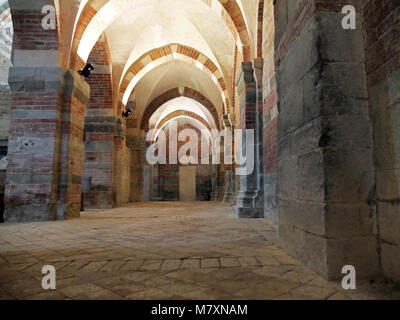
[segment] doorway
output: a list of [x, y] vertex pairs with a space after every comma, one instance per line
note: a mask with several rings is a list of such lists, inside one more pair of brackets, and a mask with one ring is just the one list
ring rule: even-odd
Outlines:
[[196, 167], [194, 166], [180, 166], [179, 171], [179, 195], [180, 201], [196, 201]]

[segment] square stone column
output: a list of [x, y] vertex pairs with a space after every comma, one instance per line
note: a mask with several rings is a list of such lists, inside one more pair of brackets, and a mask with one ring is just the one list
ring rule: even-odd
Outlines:
[[112, 116], [104, 116], [104, 109], [99, 109], [97, 116], [90, 110], [88, 111], [89, 115], [85, 117], [85, 148], [84, 171], [85, 177], [91, 177], [92, 184], [90, 192], [85, 194], [84, 203], [85, 208], [93, 208], [97, 209], [104, 208], [113, 208], [113, 181], [114, 159], [114, 137], [116, 129], [116, 118]]
[[[241, 129], [243, 130], [242, 147], [242, 152], [247, 158], [248, 152], [247, 148], [254, 148], [254, 169], [251, 174], [242, 176], [239, 179], [240, 183], [236, 206], [234, 206], [234, 212], [238, 218], [263, 218], [262, 169], [262, 148], [262, 141], [260, 131], [262, 126], [259, 117], [259, 103], [258, 94], [259, 92], [252, 63], [243, 63], [238, 74], [236, 84], [240, 99], [241, 123]], [[254, 131], [254, 145], [247, 145], [245, 138], [247, 128]], [[255, 66], [259, 67], [257, 61]], [[251, 159], [247, 159], [249, 162]]]
[[[276, 34], [276, 64], [279, 100], [278, 134], [279, 148], [278, 152], [279, 218], [279, 234], [282, 247], [327, 278], [334, 279], [343, 277], [341, 271], [345, 265], [355, 266], [358, 279], [379, 276], [379, 265], [377, 239], [374, 233], [373, 212], [369, 200], [374, 189], [375, 179], [371, 120], [369, 112], [363, 41], [363, 29], [359, 18], [356, 30], [343, 30], [342, 23], [341, 3], [326, 7], [318, 1], [302, 4], [288, 17], [287, 7], [280, 0], [275, 7], [275, 20], [278, 27]], [[298, 30], [298, 36], [294, 38], [293, 30]], [[303, 17], [302, 24], [298, 24], [299, 17]]]
[[12, 92], [12, 100], [8, 162], [5, 196], [5, 221], [37, 221], [63, 219], [79, 216], [81, 197], [81, 185], [83, 158], [83, 137], [84, 105], [87, 101], [89, 96], [89, 87], [82, 77], [75, 72], [57, 67], [12, 67], [9, 74], [9, 82]]

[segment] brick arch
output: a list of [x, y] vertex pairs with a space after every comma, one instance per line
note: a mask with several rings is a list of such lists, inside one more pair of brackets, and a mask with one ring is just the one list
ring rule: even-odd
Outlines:
[[216, 125], [219, 130], [220, 125], [218, 113], [214, 105], [203, 95], [199, 92], [193, 89], [185, 87], [182, 95], [178, 87], [167, 91], [156, 98], [148, 105], [143, 115], [140, 128], [146, 131], [149, 129], [149, 121], [151, 117], [157, 110], [159, 108], [167, 102], [176, 98], [183, 96], [194, 100], [202, 104], [212, 115]]
[[[250, 37], [244, 17], [240, 8], [236, 1], [237, 0], [198, 0], [203, 2], [210, 7], [210, 9], [215, 11], [220, 14], [221, 18], [226, 24], [236, 43], [240, 40], [243, 46], [243, 56], [245, 63], [251, 60], [251, 54]], [[80, 68], [87, 62], [78, 56], [78, 51], [80, 42], [82, 39], [86, 29], [101, 8], [110, 1], [104, 3], [102, 7], [96, 9], [88, 3], [78, 18], [78, 21], [73, 39], [70, 62], [70, 68], [78, 70]], [[221, 4], [220, 8], [212, 2], [217, 2]], [[107, 26], [102, 26], [104, 32]]]
[[73, 38], [69, 63], [69, 66], [71, 69], [78, 70], [82, 69], [85, 66], [86, 62], [77, 54], [80, 42], [82, 39], [85, 31], [87, 27], [92, 20], [94, 18], [98, 11], [91, 6], [87, 3], [82, 12], [80, 16], [76, 25], [75, 33], [73, 34]]
[[[135, 61], [129, 68], [122, 79], [119, 90], [119, 105], [123, 105], [123, 99], [127, 92], [130, 83], [136, 78], [141, 78], [149, 71], [144, 68], [151, 63], [155, 62], [155, 67], [167, 62], [177, 59], [195, 65], [197, 64], [202, 66], [202, 70], [208, 74], [211, 77], [218, 87], [223, 98], [225, 106], [225, 112], [228, 113], [230, 109], [229, 96], [226, 83], [222, 73], [212, 60], [197, 50], [193, 48], [179, 44], [172, 44], [152, 50]], [[130, 96], [134, 91], [134, 87], [131, 92], [128, 92]]]
[[182, 110], [178, 110], [174, 112], [173, 112], [164, 118], [154, 129], [157, 130], [161, 128], [168, 122], [172, 120], [181, 116], [183, 116], [194, 119], [198, 121], [204, 125], [210, 132], [212, 129], [210, 125], [206, 120], [195, 113], [188, 111]]
[[110, 117], [112, 115], [114, 106], [113, 101], [114, 94], [113, 82], [112, 63], [106, 35], [104, 34], [99, 39], [89, 55], [89, 59], [91, 63], [95, 68], [92, 76], [86, 79], [91, 87], [91, 96], [87, 107], [89, 111], [92, 109], [99, 109], [106, 110]]
[[[243, 46], [243, 58], [244, 62], [250, 62], [252, 57], [251, 48], [251, 44], [250, 37], [246, 22], [241, 9], [236, 0], [219, 0], [223, 6], [226, 12], [231, 19], [237, 31]], [[206, 1], [208, 0], [203, 0]]]
[[[200, 123], [206, 127], [211, 135], [212, 128], [210, 126], [205, 120], [196, 114], [191, 112], [181, 110], [170, 114], [160, 123], [152, 134], [153, 134], [152, 141], [155, 142], [161, 129], [170, 121], [177, 119], [180, 116], [185, 116]], [[185, 124], [178, 126], [178, 131], [180, 131], [186, 129], [193, 129], [199, 134], [201, 134], [201, 130], [195, 126], [189, 123], [183, 123]], [[178, 142], [178, 146], [179, 144], [181, 142]], [[213, 141], [210, 142], [213, 143]]]

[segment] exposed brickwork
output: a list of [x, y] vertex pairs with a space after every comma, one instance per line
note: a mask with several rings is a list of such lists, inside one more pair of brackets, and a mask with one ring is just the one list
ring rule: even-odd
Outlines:
[[92, 183], [90, 192], [86, 193], [84, 197], [84, 208], [111, 208], [113, 205], [113, 185], [114, 155], [114, 136], [116, 128], [116, 120], [113, 116], [114, 112], [113, 107], [113, 86], [111, 70], [111, 61], [106, 37], [103, 35], [97, 42], [92, 51], [89, 57], [89, 61], [95, 68], [94, 72], [87, 80], [91, 88], [91, 96], [87, 108], [88, 115], [85, 120], [85, 147], [85, 166], [84, 173], [85, 177], [90, 178]]
[[227, 12], [232, 19], [235, 26], [240, 36], [241, 41], [243, 45], [243, 58], [245, 62], [249, 62], [253, 56], [252, 57], [250, 42], [250, 38], [245, 21], [240, 8], [236, 1], [232, 0], [224, 1], [222, 3]]
[[59, 165], [60, 175], [60, 179], [58, 189], [58, 203], [65, 206], [62, 213], [58, 212], [60, 218], [80, 217], [82, 187], [83, 165], [83, 157], [84, 151], [83, 144], [85, 108], [84, 103], [75, 97], [63, 97], [61, 111], [61, 119], [69, 119], [61, 121], [61, 145]]
[[162, 120], [155, 129], [157, 130], [161, 128], [169, 121], [173, 119], [178, 117], [183, 116], [187, 117], [192, 118], [198, 121], [205, 126], [208, 130], [212, 130], [212, 129], [209, 124], [206, 120], [195, 113], [187, 111], [180, 110], [171, 113]]
[[58, 50], [58, 34], [57, 30], [44, 30], [42, 26], [42, 20], [45, 16], [39, 11], [17, 10], [11, 8], [11, 12], [13, 21], [14, 35], [13, 46], [14, 50]]
[[81, 15], [77, 24], [76, 30], [74, 36], [71, 53], [70, 64], [70, 68], [77, 70], [81, 70], [85, 66], [86, 62], [81, 59], [77, 53], [79, 46], [80, 42], [87, 27], [93, 18], [98, 12], [91, 6], [87, 6]]
[[[174, 59], [173, 53], [179, 54], [185, 57], [184, 61], [186, 62], [191, 61], [193, 64], [197, 62], [203, 65], [204, 71], [214, 76], [218, 81], [220, 92], [225, 94], [226, 99], [225, 104], [226, 110], [228, 113], [230, 109], [229, 96], [226, 83], [222, 73], [216, 65], [207, 57], [203, 54], [192, 48], [178, 44], [171, 44], [164, 47], [151, 50], [133, 63], [125, 74], [121, 82], [120, 89], [119, 87], [120, 96], [123, 97], [130, 83], [134, 77], [138, 75], [143, 68], [150, 63], [162, 59]], [[147, 63], [143, 63], [143, 61], [147, 61]], [[132, 92], [134, 92], [134, 88]]]
[[[56, 220], [57, 185], [53, 181], [52, 176], [55, 172], [56, 166], [56, 157], [54, 147], [56, 135], [56, 126], [60, 125], [55, 117], [52, 119], [43, 120], [21, 119], [12, 119], [10, 126], [10, 133], [13, 138], [11, 141], [16, 146], [9, 148], [7, 173], [10, 179], [13, 177], [13, 183], [7, 181], [5, 200], [5, 206], [9, 213], [6, 212], [5, 217], [8, 220], [13, 221], [34, 219], [35, 217], [28, 216], [32, 213], [31, 205], [42, 207], [41, 214], [45, 213], [45, 217], [41, 216], [35, 218], [42, 220]], [[46, 94], [21, 92], [13, 94], [12, 106], [12, 110], [26, 112], [36, 110], [41, 113], [43, 110], [56, 112], [59, 98], [57, 93]], [[45, 138], [49, 139], [53, 142], [47, 149], [43, 148], [37, 149], [38, 148], [33, 141], [39, 138]], [[41, 176], [49, 176], [47, 181], [36, 182], [35, 176]], [[19, 216], [15, 216], [15, 213], [11, 210], [15, 207], [18, 208]], [[32, 151], [24, 156], [21, 156], [20, 151]], [[23, 177], [29, 177], [28, 181]]]
[[[146, 109], [143, 115], [141, 122], [141, 129], [147, 131], [149, 123], [151, 117], [157, 109], [167, 102], [181, 96], [179, 88], [174, 88], [162, 94], [153, 100]], [[189, 88], [185, 87], [184, 90], [183, 96], [194, 100], [200, 103], [206, 107], [210, 112], [214, 119], [217, 128], [219, 128], [220, 121], [219, 118], [218, 113], [214, 105], [202, 94], [196, 90]]]

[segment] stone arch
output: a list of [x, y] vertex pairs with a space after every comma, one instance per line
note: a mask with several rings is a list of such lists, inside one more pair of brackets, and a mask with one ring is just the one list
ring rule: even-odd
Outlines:
[[[170, 45], [152, 50], [144, 55], [131, 65], [128, 70], [122, 78], [119, 90], [119, 104], [125, 104], [124, 98], [128, 102], [129, 97], [134, 91], [134, 87], [137, 83], [148, 71], [145, 67], [153, 63], [155, 63], [154, 67], [172, 60], [177, 59], [195, 65], [202, 66], [202, 70], [209, 75], [218, 87], [221, 93], [222, 99], [225, 105], [225, 112], [229, 113], [230, 108], [229, 97], [225, 80], [222, 73], [216, 65], [205, 55], [193, 48], [178, 44], [170, 44]], [[140, 78], [138, 80], [134, 78]]]
[[217, 110], [210, 100], [202, 94], [196, 90], [189, 88], [185, 87], [182, 94], [178, 87], [167, 91], [156, 98], [149, 104], [144, 113], [142, 117], [140, 128], [146, 131], [149, 129], [149, 121], [151, 117], [156, 111], [160, 107], [167, 102], [176, 98], [182, 97], [186, 97], [194, 100], [200, 103], [206, 107], [213, 117], [217, 128], [220, 128], [220, 123]]

